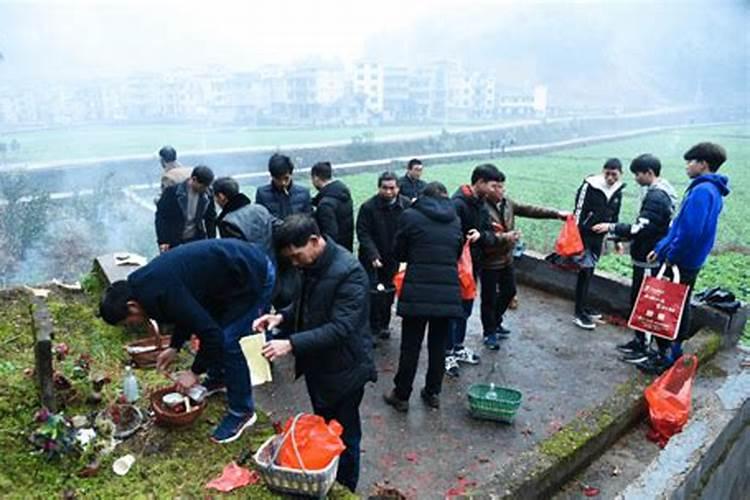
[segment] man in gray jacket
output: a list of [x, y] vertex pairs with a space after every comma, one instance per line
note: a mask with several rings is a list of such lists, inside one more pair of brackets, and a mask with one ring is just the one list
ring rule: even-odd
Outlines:
[[267, 254], [272, 256], [272, 234], [274, 225], [280, 222], [262, 205], [252, 204], [249, 198], [240, 192], [239, 185], [236, 180], [230, 177], [223, 177], [216, 180], [213, 185], [214, 199], [222, 210], [217, 218], [216, 223], [221, 238], [236, 238], [258, 244], [263, 247]]

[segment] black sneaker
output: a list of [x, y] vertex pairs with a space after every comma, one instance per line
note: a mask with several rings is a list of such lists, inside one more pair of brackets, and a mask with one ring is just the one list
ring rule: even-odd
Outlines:
[[627, 363], [636, 365], [644, 362], [647, 360], [658, 356], [658, 352], [648, 349], [643, 350], [645, 351], [637, 351], [625, 354], [621, 357], [621, 361]]
[[395, 409], [400, 412], [407, 412], [409, 408], [409, 404], [408, 400], [403, 400], [397, 397], [395, 390], [394, 390], [389, 393], [384, 394], [383, 397], [384, 401]]
[[593, 320], [598, 320], [602, 319], [603, 315], [600, 311], [593, 309], [585, 308], [584, 312], [587, 316]]
[[638, 369], [647, 374], [652, 375], [660, 375], [670, 367], [670, 362], [665, 358], [667, 357], [660, 355], [650, 357], [646, 360], [642, 362], [635, 365]]
[[434, 409], [439, 409], [440, 405], [440, 400], [438, 395], [434, 394], [429, 394], [424, 387], [420, 392], [420, 396], [423, 401], [430, 407]]
[[589, 316], [584, 314], [580, 314], [575, 316], [573, 321], [575, 325], [583, 329], [592, 330], [596, 328], [595, 324]]
[[621, 352], [626, 354], [635, 353], [642, 353], [646, 351], [646, 347], [645, 343], [637, 339], [633, 339], [625, 344], [620, 344], [615, 347]]
[[511, 335], [511, 331], [505, 328], [501, 325], [500, 325], [496, 328], [495, 332], [498, 338], [499, 339], [503, 339], [507, 338]]

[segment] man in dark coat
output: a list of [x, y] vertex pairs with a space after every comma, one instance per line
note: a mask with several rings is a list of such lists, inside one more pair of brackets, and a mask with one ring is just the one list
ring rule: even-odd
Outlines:
[[493, 230], [497, 237], [494, 242], [483, 247], [481, 278], [481, 317], [483, 328], [485, 346], [492, 350], [499, 350], [498, 338], [506, 338], [512, 332], [503, 326], [503, 319], [512, 299], [516, 294], [516, 283], [513, 262], [513, 253], [521, 236], [520, 231], [516, 230], [515, 221], [516, 216], [539, 219], [565, 219], [569, 213], [515, 202], [505, 195], [505, 175], [501, 172], [501, 182], [497, 184], [497, 189], [488, 195], [485, 202], [488, 210], [489, 219], [483, 223], [483, 230]]
[[194, 333], [199, 337], [201, 345], [190, 370], [177, 373], [177, 387], [184, 392], [199, 382], [199, 376], [204, 373], [209, 374], [204, 383], [211, 392], [226, 390], [228, 399], [228, 411], [211, 435], [214, 442], [225, 443], [236, 440], [256, 419], [249, 371], [239, 343], [240, 339], [249, 334], [253, 322], [269, 305], [276, 272], [266, 253], [258, 246], [234, 239], [211, 239], [182, 246], [160, 255], [145, 266], [131, 273], [126, 281], [115, 282], [107, 290], [100, 304], [100, 315], [109, 325], [146, 323], [148, 319], [175, 324], [171, 345], [157, 357], [157, 369], [164, 370], [174, 359], [179, 348]]
[[407, 170], [404, 176], [400, 178], [398, 182], [400, 193], [412, 202], [422, 193], [426, 185], [425, 181], [421, 180], [421, 177], [423, 173], [423, 165], [421, 161], [413, 157], [407, 164]]
[[[489, 216], [484, 201], [489, 194], [495, 190], [501, 181], [500, 172], [494, 164], [481, 164], [472, 171], [471, 184], [461, 186], [452, 197], [453, 203], [460, 221], [463, 235], [471, 244], [471, 252], [475, 281], [479, 276], [481, 270], [482, 246], [493, 245], [497, 238], [492, 230], [483, 230], [482, 224]], [[463, 317], [453, 320], [446, 359], [446, 372], [453, 377], [460, 375], [458, 363], [476, 364], [479, 362], [479, 357], [470, 349], [464, 346], [467, 322], [472, 312], [474, 299], [463, 301], [464, 313]]]
[[160, 252], [165, 252], [182, 244], [208, 238], [215, 238], [216, 234], [215, 221], [216, 214], [210, 188], [214, 175], [210, 168], [205, 166], [198, 166], [193, 169], [190, 179], [181, 183], [166, 188], [157, 202], [155, 221], [156, 233]]
[[390, 330], [391, 310], [394, 298], [393, 279], [400, 265], [393, 252], [393, 247], [399, 218], [403, 212], [411, 203], [409, 199], [400, 195], [396, 175], [392, 172], [385, 172], [378, 177], [378, 193], [360, 206], [356, 228], [359, 245], [358, 258], [370, 277], [370, 320], [373, 337], [390, 338]]
[[[633, 267], [631, 290], [631, 307], [634, 305], [644, 277], [651, 274], [658, 268], [658, 264], [648, 262], [647, 257], [661, 238], [667, 235], [676, 200], [675, 190], [667, 180], [660, 177], [661, 164], [658, 158], [649, 154], [644, 154], [635, 158], [630, 165], [630, 170], [634, 175], [636, 183], [644, 188], [640, 210], [635, 223], [600, 223], [591, 227], [594, 232], [600, 234], [608, 233], [620, 239], [630, 241], [630, 251]], [[625, 354], [624, 361], [632, 363], [638, 363], [646, 360], [649, 356], [644, 332], [636, 331], [634, 340], [616, 347]], [[666, 346], [668, 342], [657, 337], [657, 341]]]
[[255, 202], [267, 208], [272, 215], [279, 219], [283, 219], [291, 214], [298, 213], [312, 214], [312, 209], [310, 193], [307, 188], [294, 184], [292, 180], [294, 165], [289, 157], [276, 153], [269, 158], [268, 169], [271, 176], [271, 182], [267, 185], [261, 186], [257, 189]]
[[216, 180], [213, 185], [214, 200], [222, 209], [216, 221], [221, 238], [235, 238], [257, 244], [264, 248], [273, 259], [273, 226], [281, 222], [270, 214], [266, 208], [257, 204], [252, 204], [249, 198], [240, 191], [238, 182], [230, 177], [223, 177]]
[[606, 161], [600, 174], [587, 177], [577, 191], [575, 207], [575, 214], [584, 247], [584, 254], [581, 260], [576, 286], [575, 299], [574, 323], [582, 329], [595, 329], [594, 320], [600, 318], [601, 314], [586, 307], [590, 283], [593, 277], [595, 267], [602, 253], [605, 235], [594, 232], [592, 228], [598, 223], [614, 223], [618, 221], [622, 198], [622, 192], [625, 186], [621, 180], [622, 172], [621, 162], [614, 157]]
[[263, 348], [263, 354], [272, 361], [288, 354], [294, 355], [297, 376], [305, 375], [306, 384], [314, 412], [327, 420], [336, 419], [344, 428], [342, 438], [346, 448], [340, 459], [337, 480], [355, 492], [359, 476], [360, 446], [362, 432], [359, 410], [366, 383], [377, 379], [372, 353], [371, 339], [368, 333], [368, 277], [355, 257], [328, 237], [323, 237], [313, 218], [302, 214], [289, 216], [275, 233], [276, 244], [282, 255], [290, 259], [293, 265], [303, 270], [302, 292], [291, 305], [277, 314], [267, 314], [255, 321], [253, 328], [257, 331], [267, 331], [280, 325], [289, 338], [269, 341]]
[[353, 250], [354, 228], [353, 204], [351, 194], [348, 188], [342, 181], [333, 179], [332, 165], [328, 162], [318, 162], [311, 168], [311, 181], [319, 193], [313, 198], [312, 203], [315, 208], [315, 218], [318, 225], [323, 234], [329, 236], [337, 243], [351, 252]]
[[461, 226], [445, 187], [439, 182], [428, 183], [423, 193], [402, 215], [396, 236], [395, 251], [397, 259], [407, 264], [402, 291], [398, 303], [397, 312], [402, 318], [402, 336], [398, 369], [394, 380], [395, 388], [384, 396], [385, 402], [400, 411], [407, 411], [426, 328], [429, 324], [428, 341], [428, 367], [425, 385], [420, 394], [424, 402], [432, 408], [438, 408], [445, 367], [446, 344], [448, 340], [450, 319], [463, 316], [457, 264], [463, 245]]

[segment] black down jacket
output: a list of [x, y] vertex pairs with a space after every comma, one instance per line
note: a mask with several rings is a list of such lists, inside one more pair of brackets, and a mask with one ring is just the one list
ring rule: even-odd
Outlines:
[[395, 242], [395, 255], [401, 262], [406, 262], [407, 266], [402, 292], [398, 302], [397, 312], [400, 316], [413, 317], [454, 318], [463, 317], [462, 304], [458, 279], [457, 262], [462, 250], [463, 238], [460, 222], [450, 198], [419, 197], [401, 216]]
[[291, 305], [281, 311], [284, 318], [282, 328], [292, 330], [289, 336], [296, 362], [296, 376], [305, 375], [311, 397], [316, 398], [315, 407], [333, 407], [344, 397], [361, 388], [369, 381], [376, 381], [377, 375], [373, 360], [369, 321], [369, 280], [364, 270], [355, 257], [326, 236], [326, 249], [314, 264], [303, 271], [302, 292]]
[[347, 186], [339, 180], [334, 180], [323, 187], [311, 202], [315, 208], [315, 218], [322, 233], [329, 236], [340, 245], [352, 252], [353, 247], [354, 227], [353, 204], [351, 195]]

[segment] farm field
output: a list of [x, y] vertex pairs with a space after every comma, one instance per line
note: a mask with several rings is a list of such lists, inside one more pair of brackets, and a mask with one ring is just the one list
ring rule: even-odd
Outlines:
[[[697, 287], [722, 286], [730, 288], [745, 301], [750, 301], [750, 124], [677, 130], [625, 140], [600, 144], [535, 156], [495, 158], [486, 160], [495, 164], [506, 174], [507, 196], [523, 203], [540, 205], [563, 210], [572, 210], [576, 191], [585, 176], [599, 171], [605, 160], [610, 157], [618, 157], [623, 163], [625, 172], [623, 177], [627, 185], [624, 193], [621, 221], [634, 220], [640, 203], [639, 189], [627, 167], [633, 157], [646, 152], [654, 154], [662, 160], [662, 176], [669, 180], [681, 196], [690, 181], [685, 174], [682, 154], [695, 143], [708, 140], [720, 143], [727, 149], [729, 159], [719, 172], [730, 177], [731, 194], [725, 199], [724, 211], [721, 216], [717, 246], [700, 276]], [[517, 222], [528, 248], [545, 253], [551, 251], [560, 225], [558, 221], [541, 221], [519, 218]], [[426, 164], [424, 179], [442, 181], [451, 193], [461, 184], [468, 182], [471, 171], [478, 162], [460, 162], [433, 166]], [[365, 173], [346, 176], [342, 179], [351, 188], [356, 207], [375, 193], [378, 173]], [[610, 253], [603, 258], [599, 268], [628, 277], [631, 271], [629, 257]], [[300, 177], [299, 182], [307, 184], [308, 179]], [[252, 192], [254, 188], [248, 187], [245, 191]]]
[[391, 135], [420, 132], [440, 133], [442, 125], [419, 125], [411, 126], [299, 128], [265, 127], [258, 128], [244, 127], [202, 127], [194, 125], [165, 124], [160, 125], [80, 126], [63, 129], [59, 128], [46, 130], [11, 132], [0, 132], [0, 143], [10, 144], [14, 139], [21, 147], [15, 152], [9, 148], [5, 156], [0, 155], [0, 163], [60, 161], [97, 157], [105, 157], [155, 153], [163, 144], [171, 144], [179, 151], [194, 151], [261, 146], [273, 147], [286, 144], [296, 144], [342, 140], [348, 140], [355, 136], [365, 135], [372, 138], [379, 138]]

